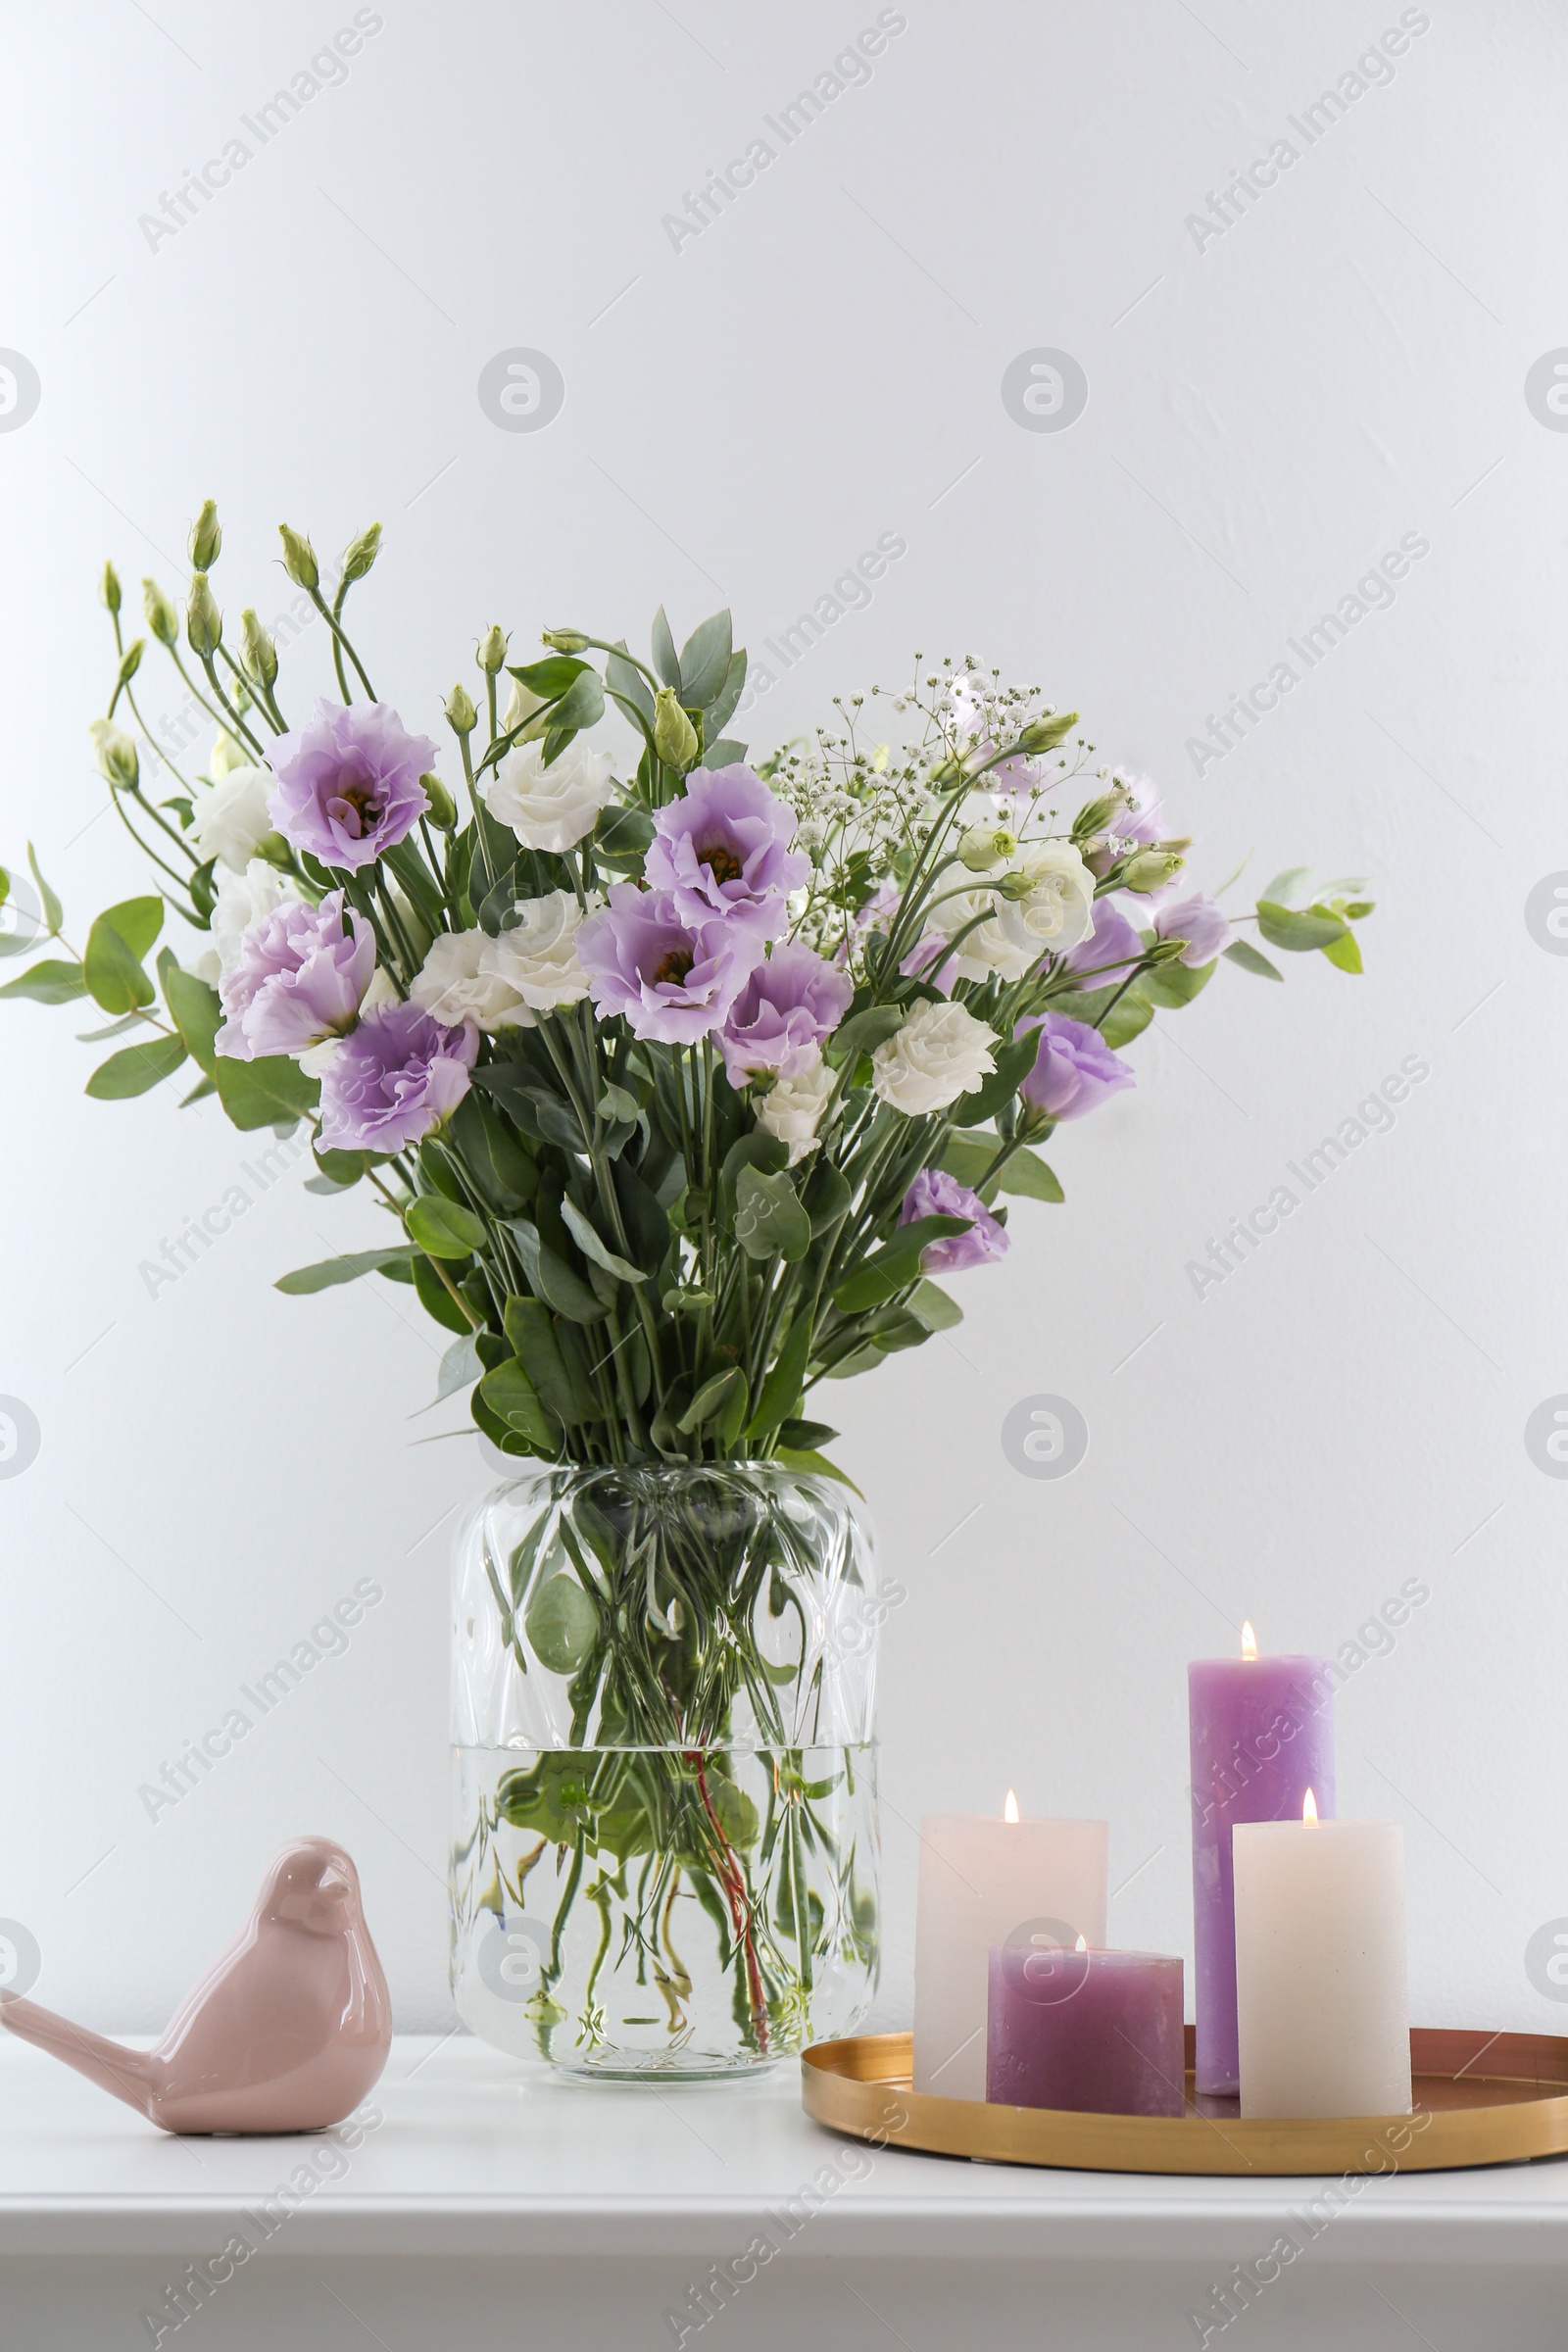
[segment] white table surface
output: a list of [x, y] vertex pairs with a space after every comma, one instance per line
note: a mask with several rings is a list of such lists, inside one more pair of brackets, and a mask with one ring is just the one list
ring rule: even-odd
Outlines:
[[[715, 2223], [734, 2227], [787, 2200], [839, 2151], [861, 2172], [828, 2193], [810, 2225], [830, 2253], [1021, 2253], [1142, 2259], [1231, 2242], [1240, 2221], [1263, 2243], [1267, 2220], [1307, 2203], [1319, 2181], [1120, 2176], [996, 2166], [870, 2147], [828, 2132], [803, 2114], [794, 2064], [755, 2083], [656, 2090], [572, 2082], [529, 2072], [462, 2034], [444, 2041], [400, 2036], [371, 2103], [385, 2116], [293, 2217], [318, 2250], [634, 2252], [709, 2243]], [[188, 2243], [196, 2216], [239, 2211], [283, 2182], [312, 2139], [172, 2139], [44, 2054], [0, 2036], [0, 2253], [101, 2252]], [[1568, 2160], [1368, 2180], [1323, 2241], [1327, 2259], [1406, 2258], [1437, 2242], [1474, 2262], [1568, 2262]]]
[[[463, 2034], [444, 2040], [400, 2038], [371, 2102], [381, 2118], [352, 2152], [311, 2139], [172, 2140], [43, 2054], [0, 2036], [0, 2278], [32, 2284], [11, 2308], [42, 2315], [17, 2345], [67, 2344], [59, 2281], [120, 2271], [161, 2283], [183, 2261], [223, 2244], [228, 2224], [273, 2195], [315, 2149], [329, 2177], [298, 2204], [250, 2274], [305, 2277], [393, 2352], [445, 2337], [418, 2332], [408, 2292], [368, 2324], [354, 2306], [390, 2278], [441, 2274], [446, 2327], [465, 2279], [536, 2272], [567, 2300], [591, 2278], [618, 2316], [575, 2328], [579, 2344], [674, 2341], [667, 2306], [710, 2263], [734, 2254], [815, 2180], [820, 2200], [746, 2305], [720, 2314], [725, 2347], [794, 2343], [808, 2318], [788, 2301], [810, 2272], [881, 2318], [899, 2291], [930, 2284], [879, 2339], [871, 2321], [840, 2333], [811, 2317], [816, 2344], [905, 2341], [915, 2352], [953, 2337], [920, 2333], [920, 2315], [961, 2278], [980, 2342], [1011, 2342], [1005, 2309], [986, 2321], [974, 2300], [991, 2282], [1014, 2312], [1046, 2283], [1082, 2326], [1127, 2298], [1127, 2325], [1102, 2339], [1120, 2346], [1197, 2341], [1186, 2311], [1232, 2263], [1256, 2257], [1322, 2182], [1109, 2176], [984, 2165], [861, 2146], [807, 2120], [793, 2064], [759, 2083], [662, 2089], [576, 2084], [524, 2070]], [[1568, 2159], [1466, 2172], [1368, 2180], [1274, 2294], [1234, 2325], [1250, 2352], [1275, 2344], [1559, 2345], [1568, 2338]], [[198, 2315], [204, 2347], [266, 2340], [237, 2328], [241, 2310], [263, 2311], [261, 2279], [247, 2274], [247, 2287]], [[1318, 2299], [1365, 2290], [1365, 2330], [1345, 2336], [1345, 2316], [1311, 2318]], [[313, 2333], [291, 2318], [295, 2343], [349, 2344], [354, 2331]], [[1468, 2276], [1480, 2315], [1453, 2333]], [[611, 2276], [641, 2283], [619, 2303]], [[130, 2310], [128, 2285], [116, 2285], [114, 2311]]]

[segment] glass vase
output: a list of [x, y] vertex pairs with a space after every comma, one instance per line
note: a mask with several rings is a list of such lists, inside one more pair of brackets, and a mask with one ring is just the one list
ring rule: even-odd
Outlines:
[[498, 1488], [468, 1517], [454, 1558], [452, 1980], [459, 2013], [477, 2036], [583, 2078], [717, 2078], [763, 2068], [814, 2040], [853, 2032], [871, 2004], [878, 1965], [878, 1854], [873, 1730], [878, 1604], [869, 1528], [838, 1482], [767, 1462], [544, 1469]]

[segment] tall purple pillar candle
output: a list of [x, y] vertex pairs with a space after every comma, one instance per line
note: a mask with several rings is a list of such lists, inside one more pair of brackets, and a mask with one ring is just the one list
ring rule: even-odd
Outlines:
[[1300, 1820], [1305, 1792], [1310, 1787], [1321, 1819], [1334, 1817], [1335, 1795], [1331, 1663], [1323, 1658], [1300, 1655], [1257, 1657], [1250, 1624], [1244, 1628], [1244, 1654], [1239, 1658], [1193, 1661], [1189, 1670], [1196, 1966], [1196, 2087], [1200, 2093], [1237, 2095], [1239, 2084], [1232, 1829], [1236, 1823]]
[[987, 2102], [1090, 2112], [1180, 2117], [1184, 2111], [1183, 1964], [1179, 1957], [1113, 1949], [1026, 1949], [1005, 1946], [990, 1950], [986, 2090]]

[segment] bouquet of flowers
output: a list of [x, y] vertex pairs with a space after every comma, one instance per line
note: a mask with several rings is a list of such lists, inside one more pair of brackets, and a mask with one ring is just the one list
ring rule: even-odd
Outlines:
[[[503, 1452], [575, 1463], [770, 1458], [815, 1468], [833, 1433], [806, 1411], [817, 1383], [868, 1369], [961, 1318], [939, 1279], [1004, 1254], [1009, 1200], [1063, 1197], [1040, 1147], [1134, 1080], [1121, 1051], [1159, 1010], [1189, 1004], [1225, 956], [1250, 972], [1280, 976], [1208, 896], [1182, 892], [1186, 852], [1143, 780], [1097, 765], [1070, 713], [973, 665], [944, 661], [890, 697], [836, 702], [834, 726], [755, 763], [727, 733], [747, 676], [726, 612], [702, 622], [678, 651], [661, 610], [648, 660], [572, 628], [546, 631], [544, 659], [513, 665], [499, 625], [478, 641], [476, 686], [455, 685], [444, 707], [456, 764], [378, 698], [343, 621], [347, 597], [377, 560], [379, 525], [345, 550], [329, 604], [310, 541], [283, 527], [284, 567], [327, 631], [339, 699], [285, 716], [276, 645], [247, 607], [232, 649], [209, 580], [222, 538], [211, 501], [193, 525], [185, 620], [155, 581], [143, 584], [147, 628], [218, 733], [206, 774], [187, 777], [142, 720], [135, 690], [147, 640], [123, 643], [120, 581], [103, 572], [119, 665], [95, 751], [117, 813], [156, 868], [156, 888], [98, 914], [79, 954], [65, 945], [61, 906], [31, 858], [40, 911], [12, 935], [60, 947], [0, 989], [0, 997], [95, 1004], [131, 1042], [94, 1070], [87, 1093], [122, 1100], [195, 1068], [187, 1102], [215, 1093], [237, 1127], [311, 1125], [318, 1190], [371, 1186], [395, 1228], [386, 1243], [283, 1276], [279, 1289], [305, 1293], [372, 1273], [409, 1284], [453, 1338], [440, 1377]], [[1263, 940], [1360, 969], [1351, 924], [1370, 909], [1353, 882], [1293, 906], [1303, 872], [1273, 883], [1254, 908]], [[610, 705], [631, 728], [628, 759], [593, 735]], [[186, 946], [145, 966], [171, 917]]]
[[[477, 641], [477, 676], [446, 697], [447, 757], [378, 697], [343, 615], [379, 553], [378, 525], [352, 542], [327, 585], [308, 539], [283, 527], [294, 637], [310, 624], [327, 641], [337, 692], [306, 712], [282, 688], [277, 639], [245, 608], [232, 643], [210, 583], [221, 537], [211, 503], [193, 525], [186, 612], [146, 581], [146, 627], [216, 737], [206, 773], [186, 776], [137, 703], [146, 638], [124, 643], [119, 578], [102, 575], [119, 662], [95, 751], [116, 813], [153, 865], [155, 886], [97, 914], [77, 952], [35, 856], [13, 886], [7, 951], [42, 950], [0, 997], [97, 1004], [119, 1046], [86, 1084], [110, 1101], [188, 1078], [241, 1129], [310, 1127], [316, 1192], [369, 1187], [389, 1219], [383, 1242], [282, 1276], [280, 1290], [305, 1294], [372, 1274], [409, 1285], [450, 1338], [438, 1381], [502, 1452], [549, 1465], [480, 1505], [458, 1554], [454, 1980], [465, 2018], [493, 2038], [601, 2071], [742, 2066], [858, 2022], [876, 1971], [874, 1770], [865, 1559], [815, 1405], [819, 1384], [868, 1370], [961, 1319], [945, 1279], [1004, 1255], [1010, 1202], [1063, 1198], [1043, 1147], [1134, 1080], [1122, 1051], [1157, 1013], [1190, 1004], [1225, 958], [1252, 974], [1281, 975], [1216, 903], [1183, 884], [1187, 853], [1145, 781], [1098, 763], [1074, 714], [967, 662], [916, 662], [906, 687], [836, 704], [830, 727], [758, 761], [731, 733], [747, 673], [724, 611], [676, 645], [661, 609], [648, 658], [576, 628], [546, 631], [542, 659], [513, 664], [499, 625]], [[1310, 893], [1301, 868], [1276, 878], [1249, 917], [1265, 943], [1358, 970], [1359, 884]], [[538, 1960], [520, 2010], [495, 1939], [527, 1933]], [[612, 706], [629, 754], [597, 734]]]

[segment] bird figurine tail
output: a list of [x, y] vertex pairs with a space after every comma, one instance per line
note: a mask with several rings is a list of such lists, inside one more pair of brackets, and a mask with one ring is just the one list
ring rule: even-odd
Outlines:
[[143, 2115], [151, 2117], [151, 2062], [148, 2053], [134, 2051], [87, 2030], [25, 1998], [0, 1993], [0, 2019], [8, 2031], [20, 2038], [48, 2051]]

